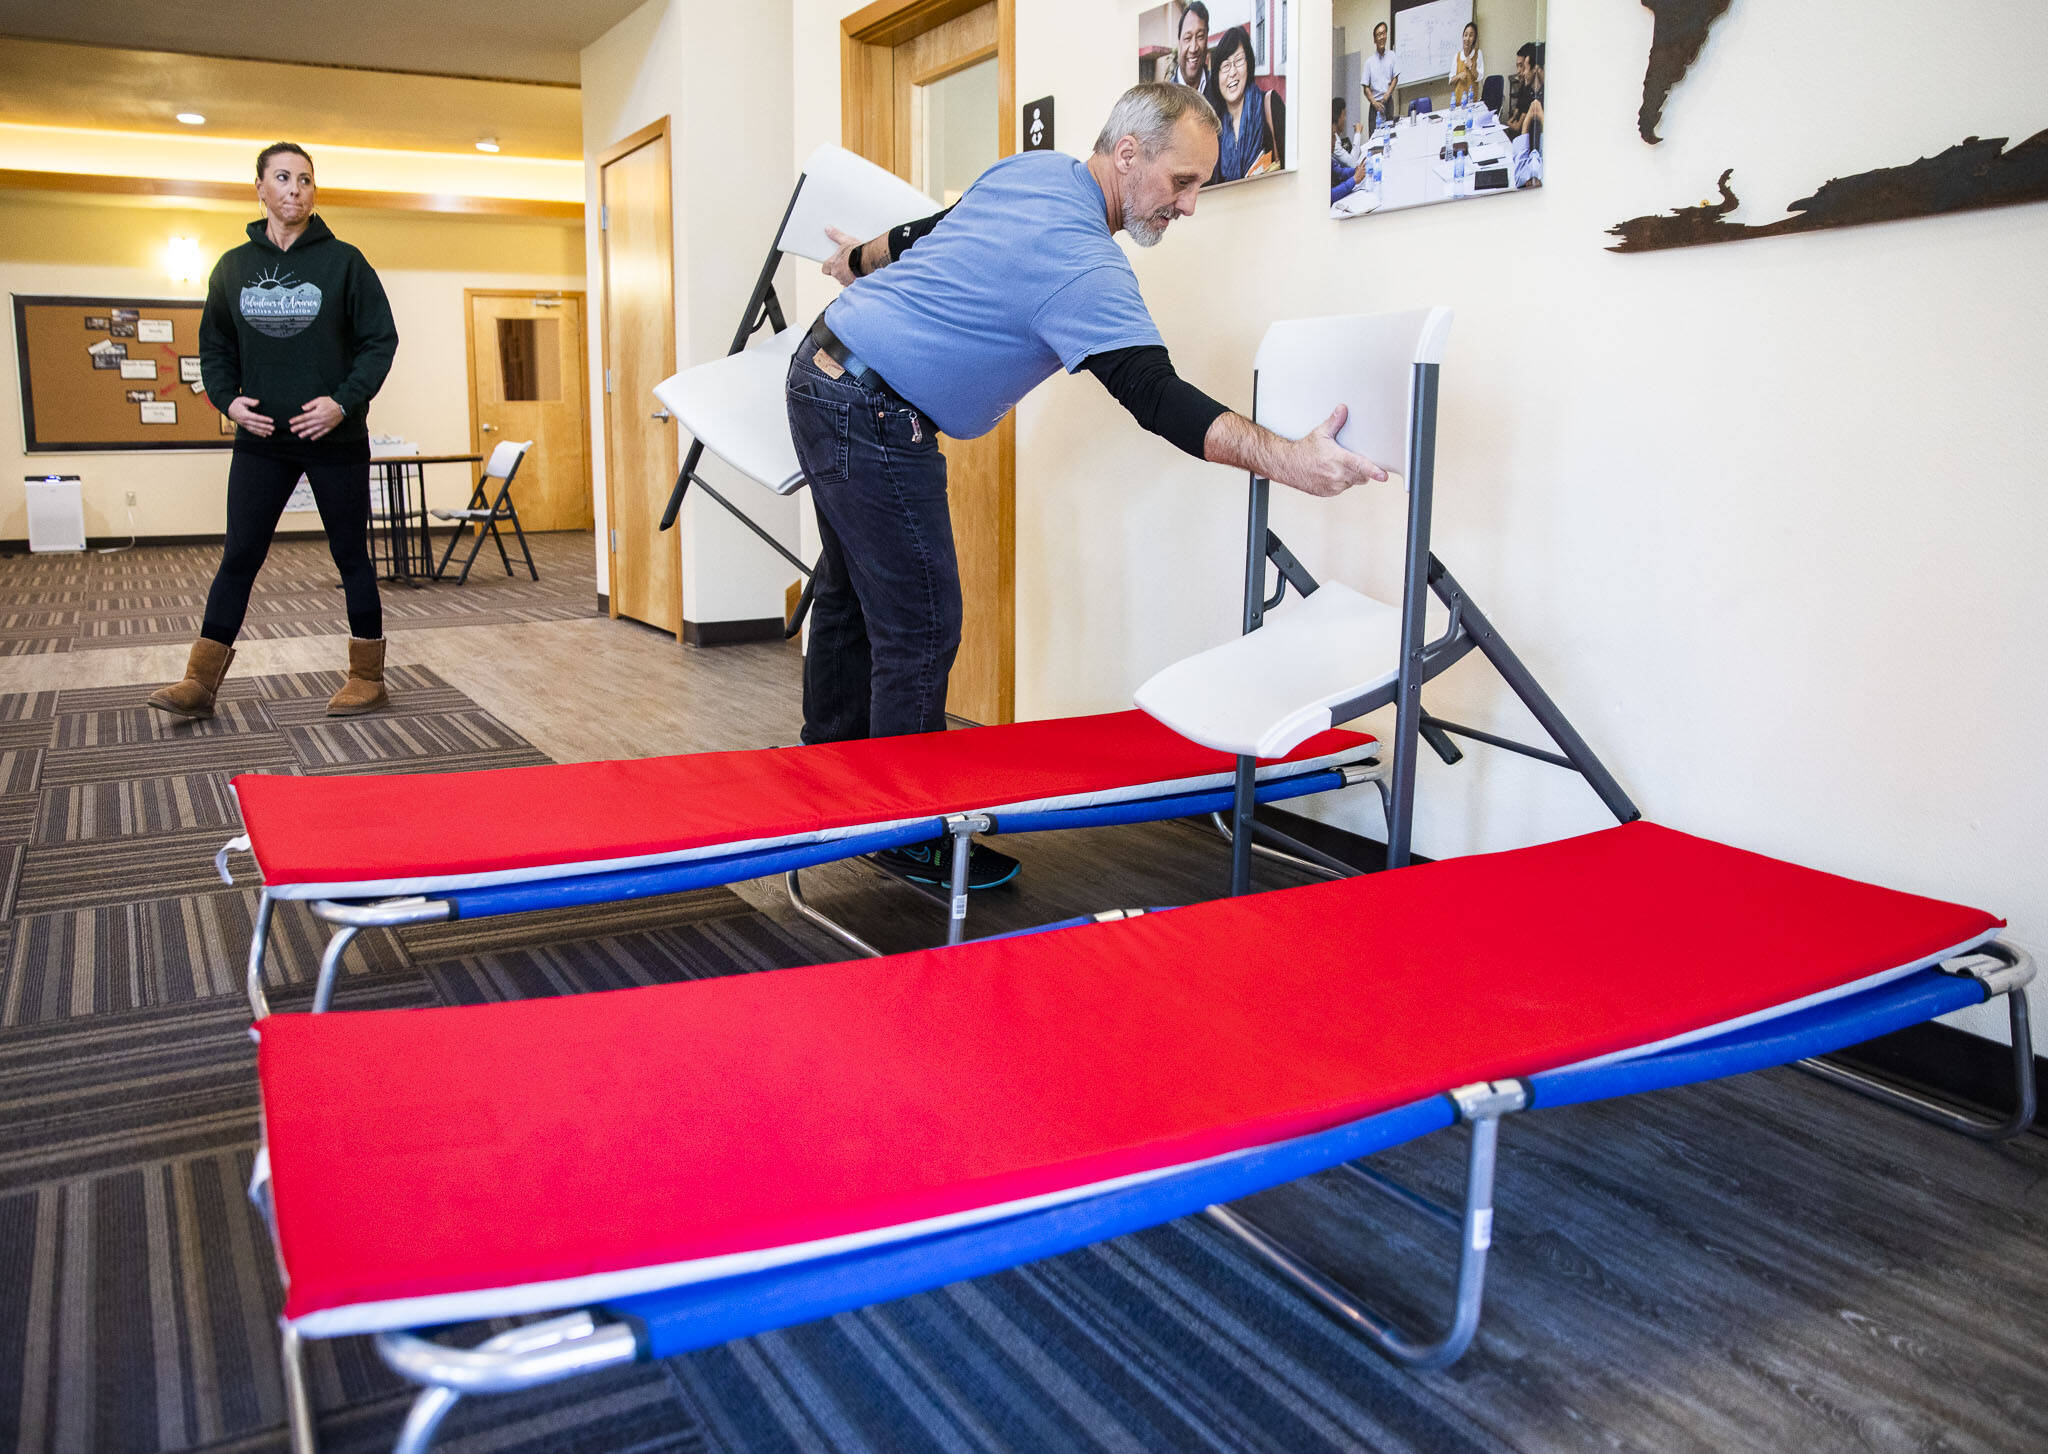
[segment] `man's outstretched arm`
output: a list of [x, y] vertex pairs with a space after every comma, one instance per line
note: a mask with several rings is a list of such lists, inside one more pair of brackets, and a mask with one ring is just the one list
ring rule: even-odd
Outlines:
[[1336, 444], [1334, 437], [1347, 415], [1341, 406], [1326, 422], [1300, 440], [1289, 440], [1231, 411], [1178, 376], [1164, 347], [1142, 346], [1094, 354], [1082, 363], [1142, 426], [1195, 457], [1250, 470], [1313, 495], [1328, 496], [1368, 480], [1385, 480], [1386, 472], [1375, 463]]
[[1287, 439], [1234, 412], [1224, 412], [1213, 421], [1205, 438], [1204, 456], [1208, 461], [1239, 467], [1317, 497], [1334, 496], [1357, 484], [1387, 479], [1387, 471], [1375, 462], [1338, 444], [1335, 437], [1349, 416], [1347, 406], [1339, 405], [1324, 422], [1298, 440]]

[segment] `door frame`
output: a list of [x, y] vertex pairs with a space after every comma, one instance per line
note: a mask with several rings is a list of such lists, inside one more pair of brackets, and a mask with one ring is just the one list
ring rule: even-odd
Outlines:
[[[981, 7], [990, 0], [874, 0], [841, 21], [841, 144], [850, 151], [886, 167], [895, 150], [893, 48], [900, 44]], [[1016, 473], [1015, 410], [1010, 411], [995, 428], [999, 486], [1003, 503], [997, 545], [999, 557], [1008, 562], [1007, 598], [1007, 657], [999, 677], [997, 722], [1014, 721], [1016, 662], [1015, 486]], [[1019, 143], [1015, 72], [1017, 0], [995, 0], [999, 158], [1015, 155]], [[987, 58], [979, 54], [916, 79], [921, 83]]]
[[[601, 312], [598, 320], [602, 366], [609, 375], [612, 341], [609, 327], [611, 299], [607, 204], [605, 198], [606, 169], [615, 162], [659, 139], [670, 153], [670, 166], [661, 177], [661, 226], [668, 235], [671, 275], [667, 280], [668, 304], [661, 324], [667, 358], [675, 358], [675, 300], [672, 171], [673, 162], [670, 116], [663, 116], [600, 151], [597, 160], [597, 187], [600, 215]], [[617, 434], [612, 422], [612, 392], [607, 388], [600, 395], [605, 413], [607, 608], [612, 620], [620, 616], [616, 590], [617, 566], [616, 454]], [[675, 611], [680, 641], [683, 612], [681, 570], [678, 566]]]
[[477, 381], [473, 299], [481, 297], [574, 299], [578, 302], [582, 325], [576, 330], [578, 371], [576, 384], [582, 433], [585, 493], [593, 495], [588, 354], [589, 321], [586, 292], [580, 289], [465, 289], [463, 295], [469, 412], [469, 434], [472, 453], [489, 455], [483, 448], [476, 409]]

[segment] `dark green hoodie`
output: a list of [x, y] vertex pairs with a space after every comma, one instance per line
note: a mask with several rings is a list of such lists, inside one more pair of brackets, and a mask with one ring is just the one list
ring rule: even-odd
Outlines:
[[[389, 372], [398, 340], [390, 308], [376, 273], [356, 248], [336, 238], [316, 213], [288, 251], [271, 242], [263, 219], [248, 224], [249, 242], [223, 253], [212, 274], [198, 333], [203, 384], [208, 397], [224, 415], [237, 396], [255, 397], [257, 411], [275, 420], [274, 434], [264, 439], [237, 428], [235, 448], [302, 458], [336, 458], [367, 454], [367, 409]], [[341, 423], [318, 441], [304, 442], [291, 434], [288, 421], [321, 395], [333, 398], [346, 412]]]

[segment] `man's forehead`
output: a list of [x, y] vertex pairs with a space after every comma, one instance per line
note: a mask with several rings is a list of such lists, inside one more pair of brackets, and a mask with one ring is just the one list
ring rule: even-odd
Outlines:
[[1161, 154], [1161, 162], [1175, 171], [1187, 169], [1200, 170], [1205, 174], [1214, 168], [1219, 149], [1218, 135], [1192, 115], [1184, 115], [1176, 125], [1171, 141]]

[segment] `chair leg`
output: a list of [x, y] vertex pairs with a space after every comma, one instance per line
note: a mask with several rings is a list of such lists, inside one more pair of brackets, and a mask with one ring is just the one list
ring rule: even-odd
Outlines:
[[[441, 579], [446, 567], [450, 561], [468, 526], [466, 522], [460, 522], [450, 537], [448, 548], [440, 562], [434, 569], [433, 579], [437, 580]], [[466, 509], [482, 508], [482, 490], [480, 485], [474, 487]]]
[[505, 502], [505, 508], [532, 580], [537, 582], [538, 574], [521, 526], [515, 506], [508, 497]]
[[502, 533], [498, 528], [500, 516], [494, 511], [488, 526], [491, 538], [499, 553], [508, 578], [514, 573], [502, 538]]

